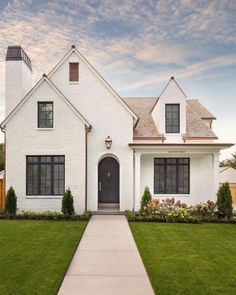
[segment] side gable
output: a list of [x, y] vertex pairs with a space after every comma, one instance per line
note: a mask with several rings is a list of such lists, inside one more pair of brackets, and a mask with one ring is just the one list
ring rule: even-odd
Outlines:
[[161, 93], [152, 110], [151, 114], [155, 123], [158, 128], [158, 129], [161, 134], [165, 134], [165, 105], [168, 104], [179, 104], [180, 106], [180, 135], [186, 133], [186, 95], [172, 76], [169, 81]]
[[46, 82], [59, 96], [66, 104], [76, 115], [85, 125], [86, 127], [90, 128], [92, 127], [88, 122], [83, 116], [75, 107], [52, 82], [45, 74], [42, 77], [28, 93], [13, 110], [5, 119], [1, 124], [0, 127], [4, 129], [7, 123], [15, 114], [24, 104], [30, 97], [40, 86], [41, 85]]
[[74, 53], [78, 55], [78, 56], [84, 63], [95, 75], [99, 80], [111, 93], [115, 98], [127, 111], [133, 118], [135, 121], [135, 125], [136, 125], [139, 119], [139, 118], [135, 112], [127, 105], [117, 93], [108, 83], [97, 71], [89, 62], [80, 52], [73, 44], [71, 48], [66, 54], [50, 72], [49, 71], [48, 77], [50, 78], [60, 67], [64, 62], [65, 60], [69, 58], [72, 53]]

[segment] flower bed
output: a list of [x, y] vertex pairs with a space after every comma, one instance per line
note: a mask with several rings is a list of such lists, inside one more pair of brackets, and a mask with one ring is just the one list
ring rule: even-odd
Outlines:
[[216, 204], [210, 200], [205, 203], [199, 203], [193, 206], [188, 206], [180, 201], [177, 201], [173, 198], [168, 198], [160, 200], [155, 198], [150, 201], [138, 212], [130, 211], [126, 211], [126, 216], [129, 221], [147, 221], [166, 222], [189, 223], [215, 222], [228, 223], [236, 223], [236, 215], [234, 215], [230, 218], [221, 218], [218, 213], [216, 208]]

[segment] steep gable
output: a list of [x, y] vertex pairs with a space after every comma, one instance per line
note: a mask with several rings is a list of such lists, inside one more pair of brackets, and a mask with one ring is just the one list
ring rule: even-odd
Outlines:
[[5, 119], [1, 124], [1, 128], [5, 128], [5, 127], [8, 122], [24, 105], [27, 101], [37, 90], [43, 83], [47, 83], [53, 91], [55, 91], [58, 95], [65, 103], [76, 115], [85, 125], [86, 127], [91, 128], [91, 126], [88, 122], [83, 116], [75, 107], [62, 93], [52, 82], [45, 74], [42, 77], [28, 93], [13, 110]]
[[[82, 84], [80, 80], [84, 80], [83, 79], [83, 73], [79, 74], [80, 78], [81, 79], [76, 83], [70, 83], [67, 79], [69, 78], [67, 77], [59, 77], [59, 79], [55, 78], [56, 74], [59, 70], [65, 63], [76, 62], [80, 63], [79, 64], [79, 69], [82, 72], [84, 66], [85, 67], [91, 71], [96, 78], [110, 93], [113, 98], [131, 115], [134, 120], [134, 124], [138, 121], [138, 117], [135, 113], [122, 99], [116, 92], [106, 81], [89, 62], [74, 45], [73, 45], [69, 51], [66, 54], [50, 72], [49, 72], [48, 76], [61, 90], [58, 79], [65, 80], [67, 85], [64, 84], [62, 88], [63, 92], [69, 90], [64, 86], [68, 86], [68, 84], [74, 88], [70, 90], [72, 95], [71, 94], [71, 98], [72, 100], [74, 95], [80, 96], [80, 85]], [[89, 77], [86, 76], [87, 82], [89, 82], [90, 81]], [[73, 102], [76, 104], [76, 101]], [[62, 82], [64, 81], [59, 81]]]
[[159, 130], [160, 134], [165, 134], [165, 105], [168, 104], [179, 104], [180, 108], [180, 134], [179, 139], [181, 135], [186, 133], [186, 96], [185, 94], [180, 87], [173, 77], [171, 77], [171, 78], [161, 93], [158, 100], [154, 106], [151, 113], [154, 121]]

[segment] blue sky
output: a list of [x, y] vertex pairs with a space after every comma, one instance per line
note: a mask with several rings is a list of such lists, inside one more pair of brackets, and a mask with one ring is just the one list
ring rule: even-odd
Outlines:
[[[221, 141], [236, 142], [236, 1], [231, 0], [163, 0], [155, 1], [107, 0], [103, 1], [95, 0], [54, 0], [46, 1], [22, 0], [6, 1], [0, 0], [0, 119], [4, 118], [4, 62], [7, 45], [22, 45], [32, 60], [35, 81], [41, 77], [42, 73], [48, 73], [51, 68], [65, 53], [73, 43], [79, 49], [121, 96], [158, 96], [170, 77], [174, 75], [177, 80], [189, 98], [196, 98], [202, 101], [218, 119], [214, 124], [214, 129]], [[228, 157], [235, 148], [222, 153], [222, 158]]]

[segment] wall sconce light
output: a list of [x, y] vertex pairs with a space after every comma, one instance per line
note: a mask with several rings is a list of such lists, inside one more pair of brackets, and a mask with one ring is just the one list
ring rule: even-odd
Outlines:
[[111, 140], [110, 136], [108, 136], [105, 141], [106, 148], [109, 149], [111, 148], [112, 142], [112, 138]]

